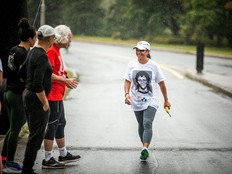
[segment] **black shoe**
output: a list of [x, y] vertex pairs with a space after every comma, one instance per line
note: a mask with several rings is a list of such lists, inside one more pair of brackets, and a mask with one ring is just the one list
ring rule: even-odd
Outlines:
[[68, 152], [66, 156], [64, 157], [60, 156], [58, 157], [58, 161], [65, 164], [66, 163], [76, 162], [76, 161], [80, 160], [81, 156], [79, 155], [72, 155], [72, 154]]
[[42, 168], [45, 169], [61, 169], [65, 168], [65, 165], [56, 161], [53, 157], [51, 158], [47, 161], [44, 159], [42, 162]]
[[31, 170], [30, 174], [39, 174], [37, 173], [33, 170]]

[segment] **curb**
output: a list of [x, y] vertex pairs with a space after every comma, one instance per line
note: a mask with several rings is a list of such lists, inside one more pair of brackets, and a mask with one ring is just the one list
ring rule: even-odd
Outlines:
[[209, 87], [213, 89], [217, 92], [225, 95], [231, 98], [232, 98], [232, 91], [226, 90], [228, 89], [223, 88], [220, 86], [214, 83], [210, 82], [210, 81], [203, 78], [199, 75], [192, 75], [194, 74], [190, 72], [186, 72], [185, 75], [188, 78], [192, 80], [194, 80], [203, 84], [204, 85]]

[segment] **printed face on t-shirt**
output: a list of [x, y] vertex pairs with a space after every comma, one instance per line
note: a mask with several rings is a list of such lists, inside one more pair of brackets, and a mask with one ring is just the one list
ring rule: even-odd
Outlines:
[[139, 93], [146, 94], [150, 92], [152, 93], [151, 83], [151, 79], [152, 73], [151, 71], [135, 71], [133, 72], [134, 76], [133, 74], [135, 85], [136, 85], [136, 89]]
[[145, 89], [146, 88], [148, 83], [147, 84], [147, 80], [145, 76], [139, 76], [138, 79], [138, 81], [137, 81], [140, 88]]

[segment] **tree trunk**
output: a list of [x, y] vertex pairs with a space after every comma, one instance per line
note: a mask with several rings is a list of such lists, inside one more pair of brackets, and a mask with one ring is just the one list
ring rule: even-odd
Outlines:
[[228, 37], [227, 39], [228, 41], [228, 45], [231, 49], [232, 47], [232, 37]]
[[218, 47], [222, 47], [222, 37], [219, 33], [217, 36], [217, 41], [216, 46]]

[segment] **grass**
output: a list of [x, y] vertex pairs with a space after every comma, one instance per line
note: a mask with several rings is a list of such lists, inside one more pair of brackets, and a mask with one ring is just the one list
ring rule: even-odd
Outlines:
[[[109, 37], [105, 37], [85, 36], [76, 36], [75, 35], [74, 40], [78, 41], [86, 41], [90, 42], [103, 43], [112, 44], [129, 46], [133, 47], [138, 41], [139, 40], [131, 39], [129, 40], [113, 39]], [[171, 44], [167, 44], [153, 43], [154, 42], [150, 43], [152, 48], [162, 50], [173, 51], [186, 53], [191, 54], [195, 54], [196, 52], [196, 46], [185, 45]], [[232, 58], [232, 48], [221, 48], [205, 46], [205, 53], [203, 53], [207, 56], [213, 56], [227, 58]]]

